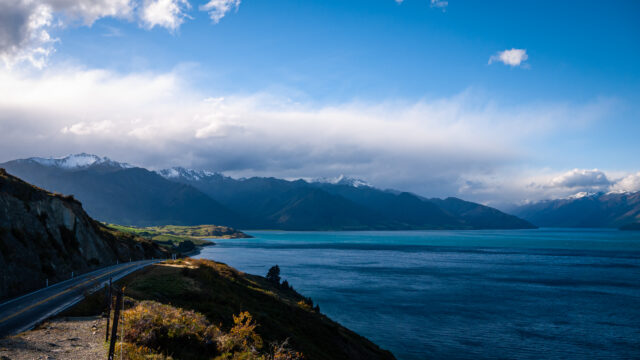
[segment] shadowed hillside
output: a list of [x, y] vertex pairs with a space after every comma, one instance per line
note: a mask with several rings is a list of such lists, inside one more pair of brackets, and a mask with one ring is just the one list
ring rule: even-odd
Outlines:
[[46, 278], [52, 283], [69, 278], [72, 271], [77, 274], [108, 265], [115, 264], [116, 260], [125, 261], [154, 257], [164, 257], [166, 253], [155, 244], [139, 237], [111, 230], [88, 216], [80, 203], [72, 197], [49, 193], [6, 173], [5, 169], [0, 169], [0, 268], [2, 272], [0, 279], [0, 299], [14, 296], [44, 286]]

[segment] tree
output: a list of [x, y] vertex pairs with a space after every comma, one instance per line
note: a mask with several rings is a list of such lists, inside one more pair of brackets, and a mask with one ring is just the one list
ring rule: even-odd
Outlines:
[[267, 275], [266, 274], [266, 279], [276, 285], [280, 285], [280, 279], [281, 281], [280, 274], [280, 269], [278, 265], [275, 265], [269, 269]]
[[289, 284], [287, 280], [283, 280], [281, 284], [281, 288], [285, 290], [293, 290], [293, 287]]

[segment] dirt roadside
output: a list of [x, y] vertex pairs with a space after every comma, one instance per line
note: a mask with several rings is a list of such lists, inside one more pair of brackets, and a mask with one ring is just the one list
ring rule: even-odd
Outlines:
[[0, 340], [0, 360], [45, 360], [70, 359], [74, 360], [93, 359], [105, 359], [107, 355], [107, 349], [105, 343], [105, 319], [95, 315], [95, 317], [57, 318], [44, 323], [33, 330]]

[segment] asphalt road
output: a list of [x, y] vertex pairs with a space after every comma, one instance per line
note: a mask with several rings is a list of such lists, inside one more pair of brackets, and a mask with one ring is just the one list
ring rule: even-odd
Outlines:
[[116, 280], [144, 267], [161, 260], [145, 260], [120, 264], [97, 270], [74, 278], [22, 296], [0, 304], [0, 338], [28, 330], [40, 322], [72, 306], [82, 300], [86, 291], [93, 291], [103, 287], [108, 282], [110, 277]]

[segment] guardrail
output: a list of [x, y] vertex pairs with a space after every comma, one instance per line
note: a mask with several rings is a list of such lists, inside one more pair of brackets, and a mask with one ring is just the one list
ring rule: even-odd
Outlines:
[[[24, 298], [48, 289], [54, 289], [60, 287], [69, 282], [80, 277], [86, 277], [101, 271], [116, 267], [122, 264], [118, 259], [115, 264], [110, 265], [96, 269], [94, 269], [84, 273], [78, 274], [72, 271], [69, 278], [52, 284], [49, 283], [48, 279], [45, 279], [45, 286], [36, 290], [28, 292], [24, 294], [17, 297], [6, 300], [0, 303], [0, 307], [7, 305], [20, 300]], [[151, 260], [154, 260], [153, 256], [151, 259], [145, 259], [133, 261], [130, 259], [129, 263], [139, 262]]]

